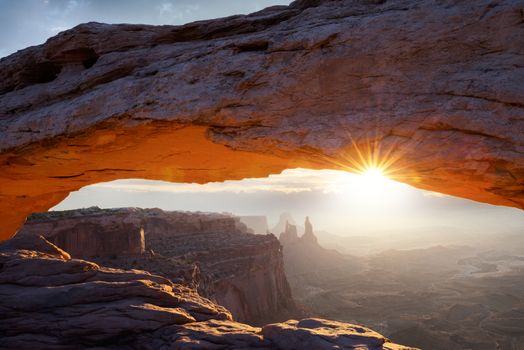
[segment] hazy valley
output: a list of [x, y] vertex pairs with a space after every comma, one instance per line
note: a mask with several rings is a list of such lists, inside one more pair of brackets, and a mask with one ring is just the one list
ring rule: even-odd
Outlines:
[[[471, 236], [444, 232], [440, 244], [426, 248], [408, 249], [387, 249], [377, 253], [368, 253], [369, 249], [378, 250], [382, 245], [373, 243], [379, 238], [369, 237], [368, 244], [362, 236], [352, 245], [352, 237], [337, 237], [329, 234], [326, 246], [335, 245], [342, 251], [353, 251], [360, 255], [342, 254], [335, 250], [322, 248], [319, 244], [298, 238], [290, 242], [288, 238], [282, 239], [286, 271], [295, 299], [312, 313], [324, 317], [363, 324], [379, 331], [397, 342], [430, 350], [489, 349], [519, 350], [524, 348], [524, 239], [517, 234], [495, 234], [486, 236], [478, 235], [473, 240]], [[392, 239], [390, 245], [403, 245], [408, 239], [414, 242], [421, 241], [424, 237], [404, 235], [396, 242]], [[446, 240], [448, 236], [467, 245], [452, 245]], [[387, 247], [387, 238], [381, 244]], [[338, 242], [333, 244], [334, 238], [338, 238]]]
[[[41, 233], [51, 242], [71, 253], [72, 257], [86, 259], [108, 267], [130, 270], [144, 270], [196, 291], [201, 295], [226, 308], [237, 321], [258, 325], [308, 317], [318, 317], [367, 326], [383, 334], [395, 342], [428, 350], [494, 349], [521, 350], [524, 342], [524, 247], [521, 236], [508, 234], [479, 235], [474, 242], [469, 235], [443, 233], [440, 246], [428, 239], [429, 247], [409, 249], [391, 249], [397, 245], [414, 245], [423, 240], [420, 235], [405, 234], [396, 240], [386, 238], [377, 245], [378, 237], [355, 236], [341, 237], [320, 230], [317, 234], [308, 217], [302, 227], [297, 225], [290, 214], [282, 214], [279, 221], [271, 229], [265, 216], [236, 217], [230, 214], [190, 212], [168, 212], [157, 209], [124, 208], [118, 209], [101, 209], [96, 208], [33, 214], [17, 235], [17, 239], [37, 238]], [[279, 240], [272, 232], [279, 232]]]
[[[37, 345], [43, 349], [100, 347], [106, 349], [292, 349], [317, 348], [408, 350], [412, 348], [393, 343], [379, 333], [358, 325], [310, 317], [311, 313], [295, 303], [285, 272], [285, 263], [282, 246], [274, 234], [255, 234], [239, 218], [229, 214], [190, 212], [169, 212], [158, 209], [123, 208], [107, 209], [93, 208], [34, 213], [14, 238], [0, 244], [0, 331], [3, 335], [1, 349], [30, 349]], [[307, 222], [308, 231], [304, 237], [311, 243], [316, 243], [311, 224]]]

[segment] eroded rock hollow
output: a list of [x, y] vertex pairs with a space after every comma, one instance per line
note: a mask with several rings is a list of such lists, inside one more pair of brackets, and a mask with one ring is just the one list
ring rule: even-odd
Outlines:
[[524, 2], [511, 0], [466, 2], [402, 1], [304, 1], [273, 7], [252, 14], [175, 26], [83, 24], [55, 36], [42, 45], [25, 49], [0, 60], [0, 188], [1, 238], [10, 238], [30, 212], [48, 210], [70, 192], [88, 184], [122, 178], [144, 178], [183, 182], [202, 182], [262, 176], [292, 167], [331, 168], [357, 171], [376, 158], [395, 179], [423, 188], [490, 203], [524, 208]]

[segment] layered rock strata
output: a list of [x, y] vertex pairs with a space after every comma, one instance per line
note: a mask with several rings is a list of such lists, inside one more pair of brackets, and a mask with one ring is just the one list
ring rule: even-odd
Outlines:
[[25, 236], [0, 244], [0, 349], [70, 349], [87, 348], [110, 349], [274, 349], [286, 350], [307, 348], [311, 344], [319, 345], [315, 349], [389, 349], [408, 350], [408, 348], [393, 344], [379, 334], [361, 327], [323, 320], [290, 321], [258, 328], [232, 321], [230, 313], [225, 309], [198, 295], [196, 291], [144, 271], [105, 268], [91, 262], [71, 258], [69, 254], [40, 237]]
[[[165, 212], [159, 209], [140, 209], [136, 208], [102, 209], [94, 208], [33, 214], [17, 235], [21, 237], [44, 234], [47, 239], [61, 248], [68, 249], [75, 258], [88, 258], [106, 266], [125, 268], [138, 268], [160, 274], [174, 281], [198, 288], [201, 294], [228, 308], [237, 320], [258, 325], [287, 319], [301, 314], [293, 301], [284, 270], [281, 247], [277, 238], [271, 234], [255, 235], [235, 216], [211, 213]], [[128, 237], [140, 232], [145, 234], [140, 239], [132, 240]], [[128, 251], [138, 251], [140, 247], [141, 254], [129, 254]]]
[[141, 256], [145, 251], [144, 230], [138, 222], [129, 217], [128, 213], [115, 211], [105, 211], [95, 208], [76, 211], [54, 212], [44, 213], [33, 213], [28, 219], [26, 224], [19, 233], [19, 235], [43, 235], [52, 243], [67, 251], [75, 258], [85, 258], [119, 256]]
[[144, 271], [133, 270], [129, 271], [106, 268], [88, 261], [73, 259], [64, 251], [39, 237], [22, 237], [0, 245], [0, 348], [11, 349], [70, 349], [76, 346], [116, 345], [129, 343], [139, 335], [165, 326], [214, 319], [232, 320], [231, 314], [225, 309], [198, 295], [196, 291], [181, 285], [174, 284], [167, 279]]

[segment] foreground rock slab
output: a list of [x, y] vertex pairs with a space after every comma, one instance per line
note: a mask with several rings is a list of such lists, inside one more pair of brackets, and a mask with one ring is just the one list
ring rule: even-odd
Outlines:
[[140, 270], [123, 270], [106, 268], [90, 262], [71, 258], [69, 254], [40, 237], [22, 237], [8, 241], [0, 245], [0, 349], [76, 349], [80, 348], [127, 349], [305, 349], [314, 344], [316, 349], [410, 349], [391, 343], [379, 334], [362, 327], [318, 319], [311, 319], [268, 325], [261, 329], [233, 321], [229, 311], [198, 295], [195, 290], [175, 284], [164, 278]]
[[[66, 253], [48, 243], [44, 252], [20, 249], [24, 244], [15, 241], [0, 246], [0, 331], [2, 335], [1, 345], [11, 349], [20, 348], [50, 348], [68, 345], [80, 345], [84, 346], [124, 341], [144, 332], [153, 331], [164, 326], [212, 319], [231, 319], [230, 313], [225, 309], [199, 296], [194, 290], [172, 283], [167, 279], [137, 270], [129, 271], [105, 268], [84, 260], [71, 259]], [[26, 246], [36, 241], [37, 247], [46, 245], [43, 239], [30, 237], [23, 240]]]
[[42, 45], [31, 47], [0, 60], [0, 217], [3, 223], [0, 238], [10, 238], [30, 212], [44, 211], [61, 201], [68, 193], [89, 184], [123, 178], [144, 178], [180, 182], [204, 182], [264, 176], [292, 167], [328, 168], [358, 171], [376, 159], [394, 179], [422, 188], [494, 204], [524, 208], [524, 49], [523, 2], [510, 0], [447, 1], [417, 0], [381, 1], [340, 0], [301, 0], [286, 6], [272, 7], [252, 14], [174, 26], [83, 24], [55, 36]]
[[292, 320], [282, 323], [268, 325], [263, 328], [261, 333], [265, 339], [270, 341], [281, 349], [290, 349], [297, 350], [304, 349], [305, 344], [312, 349], [405, 349], [409, 348], [391, 343], [384, 337], [378, 333], [367, 328], [345, 323], [314, 318], [298, 321]]

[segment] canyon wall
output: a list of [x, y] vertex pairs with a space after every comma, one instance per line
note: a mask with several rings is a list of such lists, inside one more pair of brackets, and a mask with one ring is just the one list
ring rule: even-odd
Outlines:
[[1, 238], [11, 237], [29, 213], [47, 210], [73, 191], [89, 184], [123, 178], [142, 178], [181, 182], [203, 182], [264, 176], [294, 167], [343, 169], [356, 172], [373, 165], [383, 166], [390, 177], [417, 187], [495, 204], [524, 208], [524, 49], [523, 2], [510, 0], [449, 1], [415, 0], [381, 1], [342, 0], [300, 0], [288, 6], [276, 6], [251, 14], [174, 26], [86, 23], [61, 33], [41, 45], [28, 48], [0, 60], [0, 200]]
[[17, 235], [42, 235], [52, 243], [67, 251], [75, 258], [85, 258], [130, 255], [142, 255], [145, 251], [144, 232], [137, 218], [133, 219], [129, 214], [123, 211], [107, 211], [92, 208], [74, 211], [41, 213], [35, 213], [28, 217], [27, 222]]
[[94, 208], [33, 214], [18, 233], [17, 237], [44, 235], [46, 239], [67, 251], [75, 258], [87, 258], [107, 266], [126, 268], [138, 268], [160, 274], [172, 280], [196, 287], [202, 295], [211, 299], [230, 310], [236, 320], [258, 325], [287, 319], [300, 314], [294, 303], [284, 271], [282, 252], [278, 239], [271, 234], [255, 235], [236, 217], [224, 214], [180, 212], [166, 212], [159, 209], [142, 209], [134, 208], [102, 209]]
[[72, 259], [69, 254], [42, 238], [26, 234], [0, 244], [0, 348], [26, 350], [37, 349], [48, 350], [89, 348], [108, 349], [207, 349], [211, 350], [272, 349], [286, 350], [303, 349], [313, 346], [316, 350], [326, 350], [334, 348], [388, 350], [408, 350], [412, 349], [391, 342], [381, 335], [369, 329], [351, 324], [318, 319], [291, 320], [283, 323], [272, 324], [259, 328], [233, 321], [228, 310], [198, 295], [196, 291], [145, 271], [110, 269], [85, 260]]

